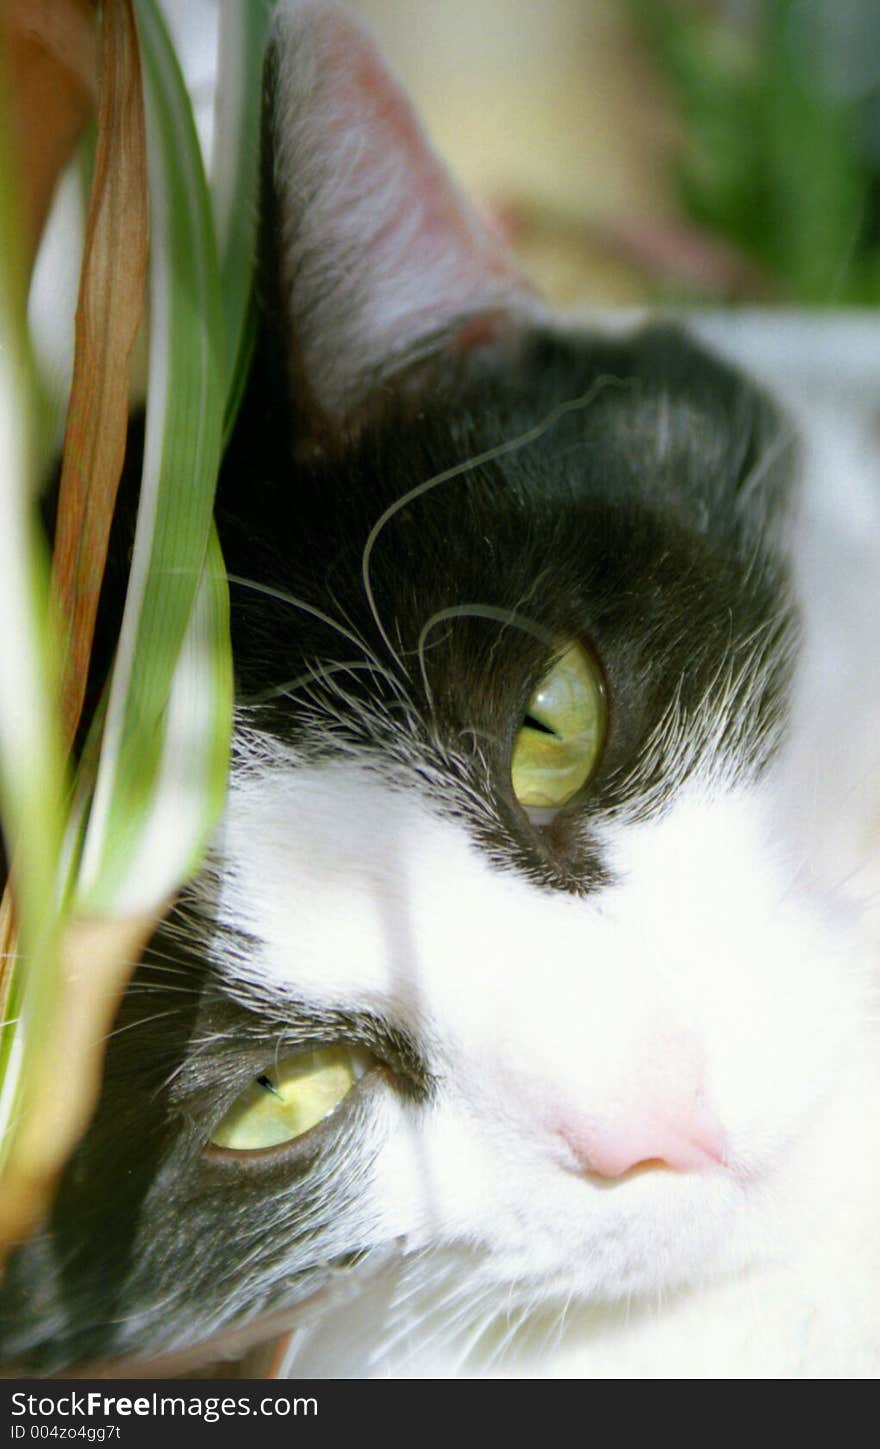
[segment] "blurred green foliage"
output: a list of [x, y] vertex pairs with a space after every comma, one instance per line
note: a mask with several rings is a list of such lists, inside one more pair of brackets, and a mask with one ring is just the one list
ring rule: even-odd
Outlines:
[[767, 276], [771, 293], [786, 303], [806, 305], [868, 305], [880, 302], [880, 168], [871, 160], [871, 123], [875, 126], [880, 85], [880, 2], [869, 0], [859, 15], [877, 58], [875, 78], [861, 65], [859, 86], [841, 84], [840, 65], [835, 72], [828, 58], [840, 55], [840, 27], [848, 20], [850, 48], [854, 5], [826, 0], [753, 0], [749, 3], [697, 3], [693, 0], [630, 0], [638, 25], [679, 108], [685, 132], [678, 177], [683, 211], [695, 224], [718, 235], [753, 261]]

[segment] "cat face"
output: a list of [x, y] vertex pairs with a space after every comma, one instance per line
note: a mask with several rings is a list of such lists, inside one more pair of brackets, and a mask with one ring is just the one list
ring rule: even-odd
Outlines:
[[[540, 440], [422, 494], [393, 516], [373, 551], [376, 608], [395, 644], [393, 663], [356, 670], [380, 644], [361, 575], [368, 524], [402, 495], [389, 454], [400, 442], [400, 417], [362, 442], [377, 493], [360, 526], [327, 539], [325, 553], [292, 544], [275, 574], [266, 556], [245, 566], [277, 593], [269, 623], [265, 594], [250, 605], [261, 646], [239, 649], [259, 662], [246, 688], [257, 699], [286, 671], [298, 684], [243, 722], [219, 876], [204, 913], [222, 928], [213, 956], [219, 976], [339, 1024], [319, 1036], [367, 1044], [395, 1075], [360, 1089], [339, 1113], [358, 1112], [358, 1156], [360, 1245], [399, 1240], [407, 1254], [466, 1244], [479, 1258], [468, 1270], [472, 1288], [518, 1304], [650, 1294], [772, 1254], [789, 1223], [797, 1160], [862, 1030], [862, 993], [848, 971], [838, 921], [796, 884], [799, 857], [778, 838], [775, 769], [785, 738], [795, 624], [770, 498], [756, 510], [750, 486], [761, 468], [771, 495], [785, 496], [790, 463], [779, 450], [781, 422], [756, 393], [681, 338], [660, 330], [619, 345], [532, 337], [538, 363], [504, 400], [493, 376], [492, 407], [480, 401], [481, 377], [450, 414], [482, 420], [465, 448], [451, 443], [423, 401], [406, 463], [423, 448], [415, 478], [443, 477], [456, 457], [484, 454], [503, 405], [502, 437], [522, 436], [559, 396], [553, 349], [565, 349], [569, 394], [593, 401]], [[553, 656], [546, 640], [587, 639], [602, 662], [610, 704], [609, 736], [596, 775], [565, 807], [538, 820], [514, 799], [510, 755], [530, 697]], [[633, 467], [632, 440], [662, 404], [678, 445]], [[344, 669], [330, 614], [364, 644]], [[318, 467], [299, 499], [332, 497], [331, 472]], [[427, 624], [441, 616], [442, 640], [420, 654]], [[325, 615], [314, 628], [296, 598]], [[597, 377], [623, 384], [595, 395]], [[290, 538], [279, 515], [271, 536]]]
[[[459, 1260], [466, 1315], [642, 1298], [738, 1272], [773, 1255], [803, 1225], [809, 1164], [824, 1147], [828, 1108], [862, 1049], [865, 1003], [837, 906], [805, 885], [797, 839], [782, 827], [798, 647], [798, 607], [789, 571], [789, 512], [801, 465], [790, 424], [755, 386], [676, 330], [658, 325], [619, 339], [579, 333], [545, 317], [425, 147], [412, 116], [359, 31], [332, 5], [286, 8], [269, 57], [273, 182], [265, 274], [282, 299], [266, 331], [221, 483], [218, 519], [233, 592], [233, 638], [240, 701], [228, 809], [208, 864], [153, 940], [111, 1037], [101, 1110], [65, 1178], [51, 1225], [12, 1264], [2, 1299], [6, 1349], [49, 1368], [78, 1359], [174, 1349], [308, 1297], [349, 1265], [389, 1246], [429, 1282]], [[592, 757], [576, 787], [537, 805], [518, 784], [514, 756], [548, 678], [573, 649], [600, 698]], [[320, 1105], [284, 1128], [285, 1094], [306, 1078]]]

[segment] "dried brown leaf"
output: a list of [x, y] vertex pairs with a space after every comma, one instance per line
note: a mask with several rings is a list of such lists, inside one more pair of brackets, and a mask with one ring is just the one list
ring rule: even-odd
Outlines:
[[34, 256], [59, 175], [69, 160], [84, 129], [93, 114], [97, 87], [95, 6], [92, 0], [3, 0], [2, 20], [8, 64], [12, 124], [23, 187], [23, 210], [30, 258]]
[[[131, 0], [114, 0], [103, 7], [97, 145], [77, 311], [74, 375], [65, 436], [52, 576], [65, 629], [62, 682], [62, 721], [67, 745], [72, 743], [82, 709], [98, 604], [127, 433], [129, 360], [142, 315], [148, 245], [148, 214], [145, 123], [137, 31]], [[120, 994], [155, 923], [153, 916], [119, 921], [71, 921], [65, 927], [61, 947], [60, 989], [50, 1025], [40, 1045], [38, 1067], [28, 1084], [24, 1118], [17, 1126], [0, 1202], [0, 1245], [22, 1239], [46, 1209], [63, 1166], [89, 1120], [98, 1093], [104, 1043]], [[15, 951], [13, 905], [8, 888], [0, 910], [0, 950], [8, 962]], [[54, 50], [43, 44], [40, 53], [44, 80]], [[69, 154], [66, 140], [58, 138], [53, 155]], [[63, 131], [71, 112], [61, 106], [58, 123]], [[39, 110], [39, 91], [31, 87], [30, 104]], [[37, 5], [30, 15], [42, 14], [48, 7]]]
[[148, 205], [144, 106], [136, 26], [131, 0], [118, 0], [104, 7], [97, 145], [77, 310], [74, 373], [66, 427], [56, 529], [53, 571], [66, 631], [62, 691], [62, 721], [68, 740], [73, 738], [82, 707], [113, 512], [124, 457], [128, 414], [129, 363], [142, 314], [148, 250]]

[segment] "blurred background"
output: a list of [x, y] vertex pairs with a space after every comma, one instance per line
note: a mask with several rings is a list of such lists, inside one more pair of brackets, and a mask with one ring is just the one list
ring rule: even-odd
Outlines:
[[751, 302], [815, 306], [872, 304], [880, 300], [880, 9], [878, 0], [493, 0], [353, 0], [352, 7], [367, 19], [416, 102], [438, 147], [471, 191], [487, 205], [553, 300], [563, 303]]
[[[749, 304], [802, 307], [872, 306], [880, 300], [880, 0], [348, 0], [369, 25], [417, 105], [435, 143], [469, 191], [484, 205], [550, 300], [560, 305]], [[185, 68], [206, 150], [210, 151], [219, 0], [161, 0]], [[69, 207], [47, 239], [37, 287], [55, 319], [69, 310], [57, 303], [64, 271], [75, 280], [78, 264], [70, 244], [77, 198], [69, 185]], [[8, 7], [38, 17], [49, 39], [65, 14], [88, 16], [90, 0], [4, 0]], [[55, 46], [74, 70], [87, 75], [88, 63], [76, 61], [76, 37], [69, 23]]]

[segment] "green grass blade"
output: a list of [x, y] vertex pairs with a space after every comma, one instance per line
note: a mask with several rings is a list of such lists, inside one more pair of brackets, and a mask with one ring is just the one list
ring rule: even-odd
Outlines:
[[141, 906], [158, 904], [190, 876], [199, 864], [210, 830], [220, 812], [225, 795], [231, 725], [232, 673], [229, 645], [229, 604], [225, 568], [216, 535], [212, 532], [194, 606], [172, 682], [157, 769], [150, 801], [143, 814], [140, 833], [126, 869], [126, 883], [117, 901], [118, 909], [134, 914]]
[[[167, 778], [163, 765], [175, 748], [177, 733], [193, 729], [213, 760], [229, 727], [228, 667], [208, 667], [200, 682], [206, 698], [200, 698], [191, 677], [192, 650], [186, 638], [212, 531], [211, 511], [220, 455], [225, 389], [224, 320], [210, 203], [189, 100], [155, 0], [137, 0], [146, 86], [151, 215], [150, 301], [151, 331], [146, 430], [141, 495], [128, 593], [111, 686], [101, 759], [80, 869], [78, 908], [99, 913], [147, 910], [181, 883], [171, 867], [161, 885], [155, 872], [145, 892], [130, 865], [141, 858], [141, 841], [157, 818], [156, 792]], [[176, 668], [185, 648], [192, 718], [187, 726], [178, 707], [168, 710]], [[206, 836], [215, 806], [194, 798], [201, 786], [192, 779], [193, 798], [178, 799], [181, 821], [200, 817], [199, 842]]]
[[211, 168], [211, 189], [221, 273], [226, 347], [226, 437], [234, 421], [251, 359], [255, 332], [255, 312], [253, 283], [258, 207], [258, 169], [262, 96], [261, 77], [266, 42], [275, 0], [221, 0], [214, 140]]
[[[83, 852], [79, 894], [81, 909], [138, 912], [156, 905], [194, 869], [223, 801], [231, 726], [232, 677], [228, 641], [228, 602], [225, 572], [212, 525], [204, 526], [219, 463], [218, 396], [229, 428], [234, 417], [250, 361], [254, 333], [253, 290], [262, 60], [273, 3], [265, 0], [246, 6], [227, 0], [222, 9], [212, 196], [208, 199], [188, 98], [154, 0], [138, 0], [147, 85], [153, 243], [151, 357], [143, 483], [129, 593], [111, 689], [95, 795]], [[199, 572], [198, 539], [207, 550]]]

